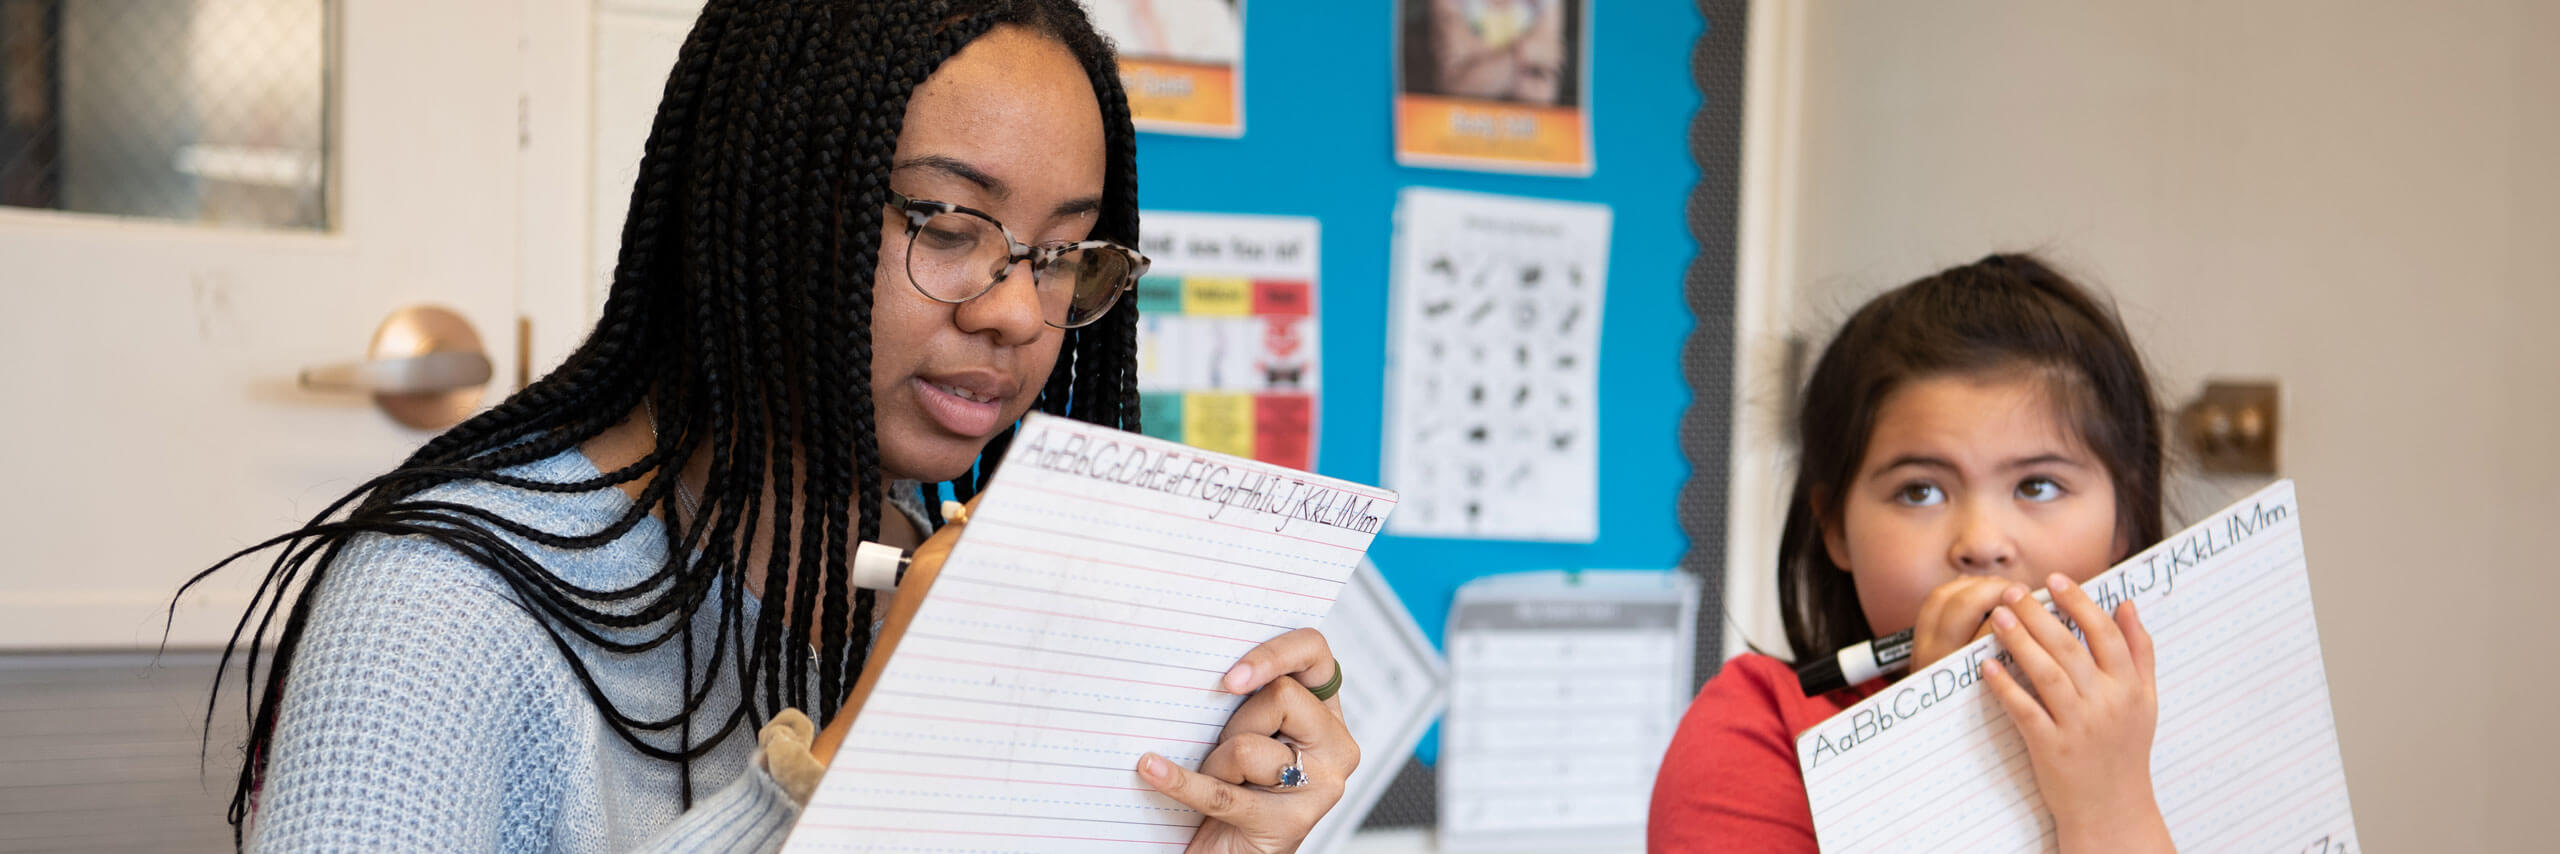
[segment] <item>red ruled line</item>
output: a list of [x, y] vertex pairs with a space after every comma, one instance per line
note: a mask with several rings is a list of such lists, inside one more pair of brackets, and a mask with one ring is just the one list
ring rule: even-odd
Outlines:
[[1002, 530], [1019, 530], [1059, 537], [1078, 539], [1138, 550], [1154, 552], [1195, 561], [1225, 564], [1241, 568], [1276, 573], [1336, 585], [1346, 584], [1345, 579], [1292, 571], [1222, 558], [1189, 553], [1154, 545], [1102, 537], [1091, 531], [1065, 531], [1018, 522], [1008, 521]]
[[923, 660], [1059, 675], [1106, 680], [1208, 693], [1224, 693], [1211, 689], [1194, 686], [1121, 678], [1092, 673], [1048, 669], [919, 654], [912, 657]]
[[1119, 567], [1170, 576], [1225, 584], [1233, 586], [1306, 598], [1328, 603], [1335, 601], [1335, 597], [1304, 593], [1208, 576], [1179, 572], [1124, 562], [1104, 560], [1085, 555], [1075, 555], [995, 540], [979, 540], [980, 544], [1073, 561]]
[[947, 601], [963, 604], [982, 606], [1014, 611], [1156, 630], [1231, 641], [1252, 645], [1259, 645], [1261, 641], [1202, 632], [1197, 632], [1163, 626], [1122, 621], [1084, 615], [1035, 609], [956, 597], [946, 597]]
[[1156, 791], [1150, 787], [1136, 787], [996, 777], [901, 770], [882, 768], [849, 768], [851, 772], [992, 782], [1144, 792]]
[[1202, 618], [1255, 625], [1276, 629], [1285, 632], [1300, 627], [1207, 612], [1191, 610], [1103, 596], [1070, 592], [1054, 589], [967, 577], [956, 577], [944, 580], [1012, 590], [1046, 596], [1063, 597]]
[[935, 715], [917, 714], [887, 710], [870, 711], [871, 715], [1001, 727], [1016, 727], [1064, 732], [1165, 741], [1171, 741], [1214, 746], [1218, 742], [1163, 736], [1073, 728], [1024, 723], [1010, 723]]
[[1046, 839], [1179, 846], [1188, 846], [1188, 841], [1163, 841], [1042, 834], [1007, 833], [988, 831], [970, 831], [899, 827], [837, 824], [810, 822], [802, 826], [827, 829], [872, 832], [909, 833]]

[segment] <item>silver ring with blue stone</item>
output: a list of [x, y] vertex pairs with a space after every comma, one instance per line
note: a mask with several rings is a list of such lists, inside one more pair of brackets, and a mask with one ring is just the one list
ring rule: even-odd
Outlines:
[[1309, 778], [1303, 766], [1301, 752], [1296, 744], [1288, 744], [1292, 752], [1292, 762], [1280, 770], [1278, 782], [1275, 788], [1288, 789], [1304, 786], [1309, 782]]

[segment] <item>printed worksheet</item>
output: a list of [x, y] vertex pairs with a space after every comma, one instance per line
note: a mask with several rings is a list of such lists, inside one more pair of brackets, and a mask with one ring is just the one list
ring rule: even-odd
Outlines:
[[1439, 764], [1439, 844], [1442, 851], [1641, 852], [1655, 773], [1690, 696], [1698, 591], [1695, 580], [1677, 571], [1549, 571], [1488, 576], [1462, 585], [1451, 610], [1447, 635], [1452, 687]]
[[1407, 500], [1391, 525], [1397, 535], [1590, 543], [1597, 538], [1598, 355], [1612, 217], [1605, 205], [1407, 187], [1398, 202], [1382, 477]]

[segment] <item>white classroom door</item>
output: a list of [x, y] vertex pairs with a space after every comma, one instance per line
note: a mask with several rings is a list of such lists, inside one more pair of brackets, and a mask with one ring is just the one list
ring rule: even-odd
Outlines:
[[[0, 461], [0, 528], [8, 543], [0, 570], [0, 649], [143, 648], [158, 644], [169, 599], [181, 581], [230, 551], [298, 525], [368, 476], [387, 469], [431, 434], [396, 424], [362, 395], [306, 393], [295, 382], [303, 367], [360, 359], [378, 324], [400, 307], [431, 303], [455, 309], [475, 327], [494, 370], [481, 407], [513, 390], [524, 215], [520, 147], [520, 98], [526, 93], [527, 9], [520, 0], [348, 1], [337, 5], [330, 83], [332, 224], [325, 232], [256, 231], [0, 208]], [[219, 643], [265, 565], [237, 567], [179, 604], [172, 646]]]

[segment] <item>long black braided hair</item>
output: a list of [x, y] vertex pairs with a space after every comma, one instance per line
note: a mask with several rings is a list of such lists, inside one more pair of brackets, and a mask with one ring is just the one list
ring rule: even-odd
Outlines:
[[[234, 554], [189, 581], [188, 587], [245, 556], [275, 550], [263, 584], [233, 632], [222, 667], [241, 657], [250, 737], [229, 815], [237, 838], [263, 774], [285, 684], [319, 584], [353, 539], [367, 534], [426, 537], [492, 569], [550, 636], [616, 734], [641, 753], [683, 765], [684, 799], [691, 803], [690, 765], [742, 724], [795, 706], [830, 721], [867, 658], [869, 632], [846, 616], [873, 610], [869, 591], [848, 591], [847, 553], [856, 539], [877, 539], [885, 498], [870, 389], [873, 286], [891, 164], [910, 93], [958, 50], [1001, 23], [1059, 40], [1084, 66], [1104, 114], [1106, 176], [1094, 238], [1138, 245], [1135, 143], [1111, 48], [1073, 0], [710, 0], [683, 46], [666, 85], [639, 170], [608, 299], [593, 334], [554, 372], [425, 444], [395, 470], [364, 483], [300, 528]], [[1135, 431], [1136, 307], [1127, 299], [1097, 323], [1069, 331], [1035, 406], [1041, 411]], [[436, 485], [470, 480], [553, 494], [611, 490], [648, 476], [630, 511], [597, 531], [544, 531], [476, 506], [421, 497]], [[667, 561], [630, 587], [589, 590], [550, 573], [501, 534], [559, 549], [594, 549], [621, 538], [653, 512], [666, 519]], [[673, 641], [684, 651], [684, 708], [665, 719], [629, 715], [588, 674], [588, 658], [642, 653]], [[645, 403], [660, 442], [638, 461], [590, 480], [556, 484], [505, 472], [565, 452], [622, 421]], [[742, 605], [757, 530], [773, 530], [756, 624], [747, 626]], [[675, 485], [697, 448], [708, 449], [710, 474], [698, 506], [679, 518]], [[963, 499], [975, 494], [1010, 444], [1010, 429], [990, 442], [974, 467], [949, 485]], [[710, 607], [718, 617], [708, 660], [695, 660], [695, 616]], [[724, 670], [739, 680], [735, 709], [702, 708]], [[260, 655], [274, 629], [273, 657], [260, 681]], [[698, 732], [697, 712], [720, 722]]]

